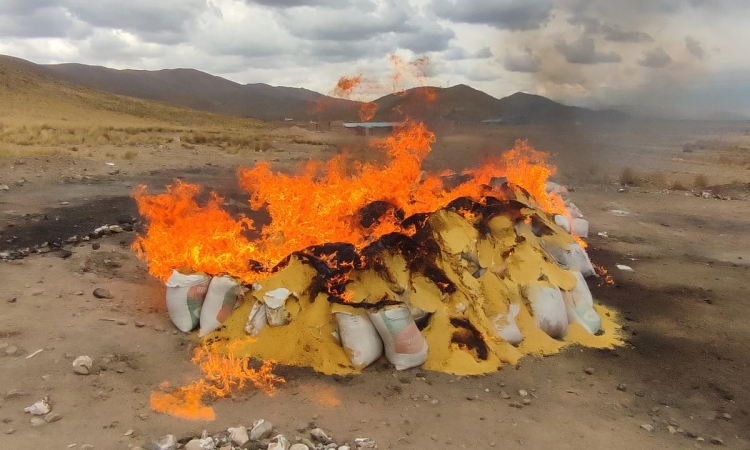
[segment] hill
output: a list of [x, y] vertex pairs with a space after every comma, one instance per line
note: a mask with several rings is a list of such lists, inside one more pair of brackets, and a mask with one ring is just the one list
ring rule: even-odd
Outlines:
[[64, 122], [68, 124], [83, 123], [140, 125], [144, 124], [155, 125], [203, 126], [224, 125], [229, 121], [238, 126], [257, 126], [261, 123], [241, 119], [226, 117], [167, 104], [73, 86], [61, 80], [59, 76], [45, 67], [17, 58], [0, 55], [0, 119], [7, 123]]
[[584, 108], [567, 106], [541, 96], [518, 92], [510, 96], [499, 99], [465, 85], [457, 85], [449, 88], [421, 87], [408, 90], [400, 93], [388, 95], [377, 100], [378, 110], [374, 120], [398, 120], [402, 113], [409, 117], [427, 120], [446, 119], [462, 123], [476, 123], [489, 119], [502, 119], [502, 123], [538, 123], [619, 120], [626, 119], [626, 115], [616, 111], [596, 111]]
[[303, 88], [279, 87], [260, 83], [243, 85], [226, 79], [193, 69], [169, 69], [153, 71], [139, 70], [119, 70], [102, 67], [77, 64], [44, 65], [47, 70], [74, 85], [140, 98], [154, 100], [210, 112], [266, 120], [282, 120], [287, 117], [303, 120], [318, 118], [331, 120], [355, 117], [359, 105], [355, 102], [332, 98]]

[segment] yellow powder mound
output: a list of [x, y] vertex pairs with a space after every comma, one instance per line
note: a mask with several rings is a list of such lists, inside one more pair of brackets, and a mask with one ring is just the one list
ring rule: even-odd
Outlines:
[[[612, 348], [622, 344], [614, 313], [599, 304], [593, 307], [601, 319], [601, 330], [595, 335], [577, 323], [568, 324], [566, 335], [559, 339], [552, 338], [537, 324], [528, 297], [528, 290], [535, 287], [564, 291], [573, 290], [578, 282], [573, 269], [556, 262], [545, 249], [554, 246], [565, 248], [576, 241], [571, 236], [534, 208], [522, 208], [511, 213], [497, 214], [480, 224], [481, 217], [445, 210], [434, 212], [426, 222], [428, 237], [440, 246], [439, 254], [429, 255], [434, 264], [456, 288], [451, 292], [442, 291], [435, 280], [412, 265], [395, 249], [384, 249], [377, 255], [382, 264], [379, 269], [370, 264], [351, 272], [346, 287], [346, 304], [330, 302], [327, 292], [310, 297], [317, 273], [303, 258], [292, 256], [285, 267], [268, 278], [255, 284], [245, 297], [245, 301], [210, 339], [237, 340], [246, 338], [245, 324], [254, 302], [264, 302], [264, 293], [283, 287], [294, 293], [286, 302], [286, 316], [289, 323], [282, 326], [265, 326], [253, 341], [235, 348], [235, 354], [291, 365], [307, 366], [326, 374], [345, 374], [357, 371], [339, 342], [335, 312], [363, 314], [369, 310], [363, 306], [385, 300], [389, 306], [406, 305], [416, 317], [427, 316], [421, 331], [430, 348], [424, 369], [463, 375], [478, 374], [496, 371], [504, 364], [516, 364], [524, 355], [547, 355], [556, 353], [566, 346], [575, 345], [597, 348]], [[524, 339], [517, 345], [512, 345], [499, 335], [497, 324], [507, 324], [510, 310], [518, 311], [513, 320]]]

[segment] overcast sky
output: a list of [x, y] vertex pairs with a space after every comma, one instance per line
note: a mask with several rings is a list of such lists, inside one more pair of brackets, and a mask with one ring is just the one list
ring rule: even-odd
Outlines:
[[[392, 53], [409, 62], [426, 55], [431, 62], [424, 68], [425, 84], [443, 86], [465, 83], [499, 98], [520, 91], [540, 94], [570, 104], [598, 107], [633, 107], [652, 113], [678, 112], [682, 116], [698, 116], [715, 111], [735, 111], [750, 115], [750, 1], [741, 0], [274, 0], [0, 0], [0, 52], [40, 63], [72, 62], [132, 69], [194, 68], [242, 83], [263, 82], [275, 85], [306, 87], [329, 95], [339, 77], [363, 74], [367, 86], [356, 99], [370, 100], [393, 89]], [[418, 80], [407, 75], [402, 82], [403, 87], [418, 85]]]

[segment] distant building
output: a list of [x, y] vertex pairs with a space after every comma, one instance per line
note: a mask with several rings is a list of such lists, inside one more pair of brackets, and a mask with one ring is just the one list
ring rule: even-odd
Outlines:
[[495, 124], [495, 125], [499, 124], [503, 124], [505, 121], [505, 119], [501, 117], [495, 117], [497, 118], [492, 118], [486, 119], [481, 121], [482, 124]]
[[349, 129], [354, 130], [357, 135], [368, 136], [375, 134], [390, 134], [394, 128], [402, 126], [404, 122], [375, 122], [351, 123], [345, 122], [342, 127]]

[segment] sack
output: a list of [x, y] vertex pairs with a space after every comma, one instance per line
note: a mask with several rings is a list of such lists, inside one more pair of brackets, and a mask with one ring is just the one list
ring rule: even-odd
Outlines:
[[253, 306], [250, 312], [246, 323], [245, 330], [247, 334], [253, 337], [257, 336], [266, 324], [266, 305], [262, 302], [258, 301]]
[[520, 311], [520, 304], [516, 303], [511, 303], [507, 314], [499, 314], [492, 320], [494, 328], [498, 336], [513, 345], [518, 345], [523, 340], [523, 336], [516, 322], [516, 317]]
[[285, 288], [279, 288], [266, 292], [263, 296], [263, 301], [266, 306], [266, 318], [269, 325], [274, 326], [281, 326], [286, 325], [289, 321], [286, 309], [286, 302], [290, 295], [296, 296], [296, 294]]
[[596, 273], [592, 264], [587, 254], [581, 245], [577, 243], [571, 243], [569, 246], [570, 253], [568, 259], [568, 265], [579, 270], [584, 277], [596, 276]]
[[529, 286], [526, 293], [531, 307], [533, 317], [538, 327], [551, 337], [556, 338], [562, 338], [567, 334], [568, 322], [567, 314], [562, 294], [558, 288], [541, 284]]
[[397, 370], [403, 370], [421, 365], [426, 361], [428, 350], [427, 342], [417, 327], [408, 308], [403, 306], [368, 314], [382, 340], [386, 356], [389, 362], [393, 364]]
[[218, 328], [231, 314], [237, 303], [240, 291], [240, 286], [238, 282], [228, 276], [223, 276], [219, 277], [214, 277], [210, 282], [200, 316], [200, 324], [199, 337], [203, 337]]
[[566, 308], [568, 319], [568, 323], [579, 323], [588, 331], [592, 334], [596, 334], [601, 329], [601, 319], [593, 307], [593, 297], [583, 276], [579, 271], [572, 270], [577, 280], [576, 286], [571, 291], [563, 292], [563, 296]]
[[587, 238], [589, 233], [589, 223], [587, 220], [580, 218], [574, 218], [572, 221], [572, 233], [583, 238]]
[[335, 315], [338, 324], [339, 336], [341, 343], [355, 368], [361, 369], [371, 364], [381, 357], [383, 353], [383, 344], [378, 332], [366, 314], [357, 315], [338, 311]]
[[198, 326], [201, 313], [201, 308], [204, 302], [211, 278], [207, 275], [201, 273], [197, 274], [185, 275], [175, 270], [166, 283], [166, 302], [170, 318], [174, 324], [180, 331], [189, 332]]
[[562, 215], [558, 214], [557, 213], [554, 217], [554, 219], [555, 223], [562, 228], [565, 232], [570, 233], [571, 231], [571, 226], [570, 222], [568, 218]]

